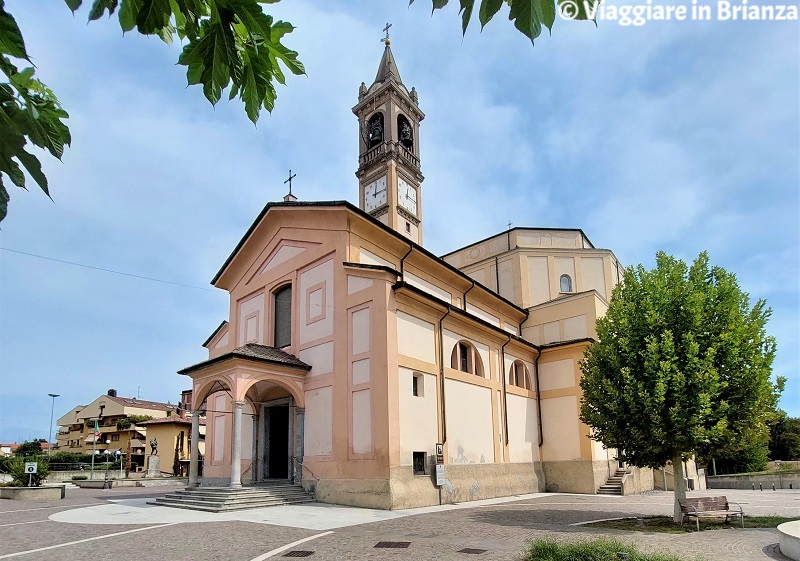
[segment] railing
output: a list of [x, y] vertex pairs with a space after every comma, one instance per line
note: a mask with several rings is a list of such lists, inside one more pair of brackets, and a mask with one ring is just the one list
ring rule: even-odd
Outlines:
[[381, 155], [385, 152], [384, 148], [386, 143], [382, 142], [368, 151], [362, 155], [359, 159], [360, 164], [363, 165], [368, 163], [372, 161]]
[[361, 166], [365, 165], [385, 154], [395, 152], [411, 166], [417, 168], [419, 167], [419, 158], [411, 151], [398, 142], [388, 141], [384, 141], [369, 150], [359, 157], [359, 162]]

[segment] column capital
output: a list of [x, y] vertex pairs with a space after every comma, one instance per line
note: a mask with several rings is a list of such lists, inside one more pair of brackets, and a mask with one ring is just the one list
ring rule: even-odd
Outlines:
[[242, 408], [245, 403], [245, 401], [241, 400], [233, 400], [232, 403], [234, 407], [238, 408]]

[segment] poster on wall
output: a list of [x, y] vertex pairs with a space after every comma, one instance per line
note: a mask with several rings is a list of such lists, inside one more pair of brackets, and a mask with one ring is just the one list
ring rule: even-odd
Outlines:
[[435, 485], [438, 487], [445, 486], [445, 466], [441, 463], [437, 463], [435, 467], [435, 473], [436, 481]]

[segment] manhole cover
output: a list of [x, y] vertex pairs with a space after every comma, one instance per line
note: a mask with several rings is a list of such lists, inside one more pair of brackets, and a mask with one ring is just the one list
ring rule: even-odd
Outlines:
[[487, 550], [483, 549], [469, 548], [465, 548], [463, 549], [458, 551], [458, 553], [471, 554], [481, 554], [486, 552]]
[[410, 546], [411, 542], [378, 542], [373, 548], [407, 548]]
[[296, 551], [291, 551], [283, 555], [283, 557], [290, 557], [294, 558], [309, 557], [315, 552], [306, 550], [294, 550]]

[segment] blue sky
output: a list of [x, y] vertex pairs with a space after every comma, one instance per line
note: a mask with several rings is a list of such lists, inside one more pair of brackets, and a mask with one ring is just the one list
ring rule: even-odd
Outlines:
[[481, 34], [476, 21], [462, 39], [456, 4], [431, 17], [429, 2], [379, 1], [282, 2], [266, 10], [298, 27], [286, 40], [306, 65], [307, 76], [289, 78], [288, 87], [280, 87], [276, 110], [253, 127], [236, 101], [211, 108], [198, 87], [186, 88], [185, 69], [175, 64], [181, 47], [121, 32], [115, 18], [86, 24], [86, 6], [73, 17], [62, 1], [7, 0], [6, 7], [18, 20], [40, 77], [55, 90], [69, 113], [73, 142], [62, 161], [42, 157], [54, 199], [13, 188], [9, 214], [0, 233], [1, 247], [187, 285], [178, 286], [72, 266], [0, 250], [0, 442], [47, 436], [52, 393], [57, 393], [56, 417], [114, 387], [123, 395], [174, 403], [190, 382], [174, 372], [206, 357], [201, 344], [228, 313], [227, 295], [208, 283], [266, 202], [282, 198], [289, 167], [297, 174], [293, 190], [303, 200], [357, 199], [357, 120], [351, 113], [361, 81], [372, 83], [382, 51], [382, 27], [390, 20], [393, 52], [405, 85], [416, 87], [425, 117], [420, 131], [426, 248], [440, 255], [513, 226], [581, 227], [597, 247], [611, 248], [624, 264], [652, 266], [658, 249], [689, 261], [707, 249], [713, 263], [733, 271], [753, 299], [766, 298], [774, 313], [767, 329], [779, 340], [774, 372], [790, 379], [781, 404], [791, 415], [800, 416], [799, 265], [799, 42], [797, 21], [650, 21], [639, 27], [600, 20], [597, 25], [557, 20], [552, 36], [542, 36], [534, 47], [499, 14]]

